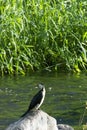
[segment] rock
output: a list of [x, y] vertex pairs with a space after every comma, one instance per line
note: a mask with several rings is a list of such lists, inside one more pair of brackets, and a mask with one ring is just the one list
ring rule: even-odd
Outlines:
[[63, 124], [58, 124], [58, 130], [74, 130], [71, 126]]
[[32, 111], [30, 112], [25, 116], [21, 118], [16, 122], [10, 125], [9, 126], [6, 130], [58, 130], [57, 124], [56, 120], [52, 117], [50, 116], [46, 113], [40, 110], [36, 110], [38, 111]]
[[50, 116], [46, 113], [41, 110], [36, 110], [38, 111], [33, 111], [29, 112], [26, 116], [22, 117], [16, 122], [12, 123], [14, 124], [9, 125], [9, 127], [5, 130], [74, 130], [71, 126], [63, 124], [58, 124], [57, 126], [57, 123], [56, 119]]

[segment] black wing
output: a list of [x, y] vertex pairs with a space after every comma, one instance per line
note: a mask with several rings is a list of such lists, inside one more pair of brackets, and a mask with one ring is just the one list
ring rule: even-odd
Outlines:
[[31, 101], [29, 108], [29, 110], [33, 109], [38, 103], [39, 105], [41, 101], [43, 97], [42, 98], [43, 94], [42, 96], [42, 90], [40, 90], [33, 98]]
[[40, 104], [40, 103], [42, 99], [42, 95], [43, 97], [42, 92], [42, 88], [33, 98], [31, 101], [31, 102], [28, 109], [21, 117], [23, 117], [32, 109], [38, 104]]

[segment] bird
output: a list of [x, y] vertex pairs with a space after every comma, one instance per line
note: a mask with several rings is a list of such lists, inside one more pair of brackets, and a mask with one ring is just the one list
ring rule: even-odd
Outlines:
[[23, 116], [28, 115], [26, 114], [33, 110], [38, 110], [42, 104], [44, 100], [46, 91], [45, 88], [46, 87], [42, 84], [39, 84], [40, 91], [33, 97], [28, 108], [28, 110], [20, 117], [25, 117]]

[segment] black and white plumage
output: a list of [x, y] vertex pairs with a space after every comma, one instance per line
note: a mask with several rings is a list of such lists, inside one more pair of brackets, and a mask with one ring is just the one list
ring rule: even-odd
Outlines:
[[31, 101], [28, 109], [21, 117], [24, 117], [29, 111], [34, 110], [38, 110], [42, 104], [44, 100], [46, 91], [45, 92], [45, 88], [44, 85], [40, 84], [39, 85], [39, 86], [41, 89], [33, 98]]

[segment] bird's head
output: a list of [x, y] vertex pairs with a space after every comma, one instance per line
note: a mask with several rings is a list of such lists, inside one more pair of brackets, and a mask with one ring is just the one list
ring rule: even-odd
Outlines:
[[41, 89], [45, 88], [46, 87], [42, 84], [40, 84], [37, 86]]

